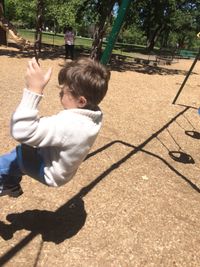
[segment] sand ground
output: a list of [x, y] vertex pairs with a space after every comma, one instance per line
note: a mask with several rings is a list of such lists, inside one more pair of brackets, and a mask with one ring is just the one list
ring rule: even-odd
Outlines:
[[[169, 66], [165, 65], [153, 66], [137, 64], [133, 62], [124, 64], [119, 62], [111, 66], [112, 72], [108, 93], [101, 105], [104, 115], [103, 127], [88, 158], [81, 166], [73, 180], [61, 188], [47, 188], [25, 175], [22, 184], [24, 194], [17, 199], [2, 197], [0, 201], [0, 266], [15, 267], [57, 266], [82, 267], [94, 266], [123, 267], [198, 267], [200, 263], [200, 152], [200, 119], [197, 110], [200, 105], [200, 62], [198, 61], [183, 90], [175, 104], [172, 103], [193, 61], [182, 59]], [[10, 151], [17, 143], [10, 137], [9, 124], [10, 117], [20, 100], [24, 83], [24, 73], [26, 69], [28, 57], [3, 51], [0, 57], [0, 115], [0, 154]], [[50, 115], [60, 110], [57, 86], [57, 74], [63, 61], [63, 57], [56, 57], [39, 61], [45, 70], [52, 64], [54, 72], [40, 107], [40, 115]]]

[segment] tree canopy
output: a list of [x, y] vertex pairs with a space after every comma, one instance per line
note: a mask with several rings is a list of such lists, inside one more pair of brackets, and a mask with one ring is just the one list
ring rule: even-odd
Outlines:
[[[124, 42], [128, 42], [146, 45], [149, 50], [153, 49], [155, 45], [162, 47], [174, 46], [178, 43], [180, 47], [186, 47], [191, 48], [197, 46], [196, 34], [200, 31], [200, 0], [133, 0], [128, 11], [121, 31], [118, 39]], [[107, 29], [112, 27], [112, 24], [117, 14], [117, 6], [121, 4], [121, 0], [53, 0], [43, 0], [45, 5], [44, 8], [44, 22], [43, 27], [61, 33], [65, 25], [70, 25], [75, 28], [78, 34], [94, 38], [94, 45], [98, 50], [102, 43], [102, 39], [108, 35]], [[7, 0], [5, 8], [6, 17], [15, 25], [18, 27], [35, 28], [36, 18], [36, 12], [37, 0], [31, 0], [27, 1], [21, 0]]]

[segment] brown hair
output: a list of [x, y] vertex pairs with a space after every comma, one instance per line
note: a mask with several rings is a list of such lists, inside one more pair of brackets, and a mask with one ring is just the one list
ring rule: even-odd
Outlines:
[[108, 88], [108, 84], [110, 77], [110, 72], [105, 66], [98, 62], [88, 58], [76, 60], [68, 63], [61, 69], [58, 75], [58, 79], [59, 85], [65, 86], [65, 85], [69, 87], [71, 93], [74, 97], [83, 96], [85, 97], [89, 105], [98, 105], [102, 100], [106, 94]]

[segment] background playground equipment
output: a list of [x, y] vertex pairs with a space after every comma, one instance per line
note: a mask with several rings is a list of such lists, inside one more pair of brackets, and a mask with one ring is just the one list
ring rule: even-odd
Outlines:
[[8, 21], [4, 16], [4, 10], [2, 4], [0, 4], [0, 28], [3, 33], [4, 39], [3, 37], [1, 41], [0, 39], [0, 44], [8, 45], [8, 42], [17, 44], [20, 48], [24, 48], [26, 46], [30, 45], [30, 42], [21, 37], [18, 33], [13, 24]]
[[12, 43], [13, 42], [17, 44], [18, 45], [23, 47], [29, 44], [29, 42], [17, 34], [17, 33], [10, 29], [8, 29], [7, 32], [7, 38], [8, 42]]
[[193, 51], [181, 49], [179, 52], [180, 59], [181, 58], [190, 59], [191, 58], [195, 58], [197, 54], [197, 52], [195, 51]]

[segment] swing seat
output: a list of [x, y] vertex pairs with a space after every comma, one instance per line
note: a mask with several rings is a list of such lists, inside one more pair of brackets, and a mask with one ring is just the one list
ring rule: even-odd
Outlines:
[[195, 162], [193, 158], [188, 154], [184, 152], [178, 151], [169, 151], [169, 156], [174, 160], [178, 162], [180, 162], [186, 164], [194, 164]]
[[195, 139], [200, 139], [200, 133], [196, 131], [185, 131], [185, 134]]

